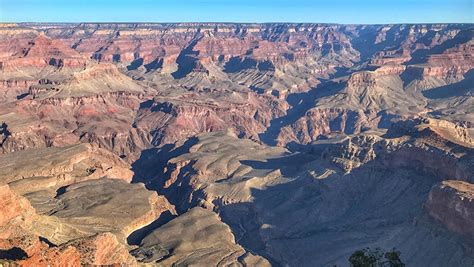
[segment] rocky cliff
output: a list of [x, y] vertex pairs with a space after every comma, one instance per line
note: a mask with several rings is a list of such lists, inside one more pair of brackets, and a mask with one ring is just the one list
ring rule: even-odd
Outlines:
[[472, 241], [472, 201], [474, 130], [473, 24], [420, 24], [352, 25], [293, 23], [242, 24], [238, 23], [99, 23], [20, 23], [0, 25], [0, 214], [0, 260], [22, 265], [169, 265], [176, 264], [258, 266], [346, 265], [351, 252], [366, 247], [398, 248], [408, 266], [470, 266], [474, 264]]

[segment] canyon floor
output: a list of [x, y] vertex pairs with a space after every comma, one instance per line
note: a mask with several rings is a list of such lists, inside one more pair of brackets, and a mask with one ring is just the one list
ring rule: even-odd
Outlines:
[[474, 24], [404, 24], [382, 25], [187, 23], [168, 24], [125, 24], [5, 23], [0, 25], [0, 265], [15, 266], [145, 265], [172, 266], [348, 266], [351, 253], [364, 248], [396, 249], [407, 266], [474, 266]]

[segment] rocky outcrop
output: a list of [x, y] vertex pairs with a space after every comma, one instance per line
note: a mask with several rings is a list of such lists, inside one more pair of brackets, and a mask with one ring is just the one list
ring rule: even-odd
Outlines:
[[[0, 185], [0, 197], [1, 195], [0, 209], [2, 216], [0, 220], [0, 235], [3, 244], [5, 239], [11, 239], [16, 238], [18, 241], [18, 236], [23, 234], [28, 235], [24, 231], [31, 225], [36, 216], [35, 209], [30, 204], [28, 200], [23, 197], [18, 195], [7, 185]], [[29, 240], [29, 236], [25, 238]], [[30, 241], [25, 243], [31, 243]]]
[[474, 66], [474, 59], [472, 54], [473, 46], [472, 35], [474, 30], [468, 29], [459, 32], [450, 40], [444, 42], [434, 47], [425, 53], [419, 53], [422, 55], [412, 61], [414, 64], [407, 66], [407, 73], [408, 81], [413, 83], [415, 87], [426, 89], [434, 88], [448, 84], [456, 83], [463, 79], [465, 74], [469, 72]]
[[0, 259], [21, 260], [36, 254], [47, 247], [32, 230], [34, 222], [41, 219], [36, 212], [27, 199], [17, 194], [7, 185], [0, 185], [0, 214], [2, 214], [0, 221]]
[[[187, 210], [190, 202], [212, 209], [214, 197], [218, 198], [220, 187], [215, 187], [215, 183], [220, 180], [230, 179], [234, 177], [247, 176], [251, 177], [255, 174], [253, 168], [241, 164], [242, 161], [247, 162], [276, 158], [288, 152], [285, 148], [267, 147], [245, 139], [237, 139], [236, 135], [231, 132], [217, 132], [213, 133], [202, 134], [185, 142], [178, 142], [174, 145], [178, 151], [185, 149], [190, 152], [168, 159], [163, 166], [160, 166], [160, 171], [145, 179], [153, 182], [168, 199], [177, 205], [179, 211]], [[222, 200], [230, 203], [251, 199], [251, 194], [246, 186], [261, 186], [263, 182], [256, 178], [242, 181], [242, 190]], [[164, 150], [157, 152], [157, 158], [169, 157]], [[233, 151], [240, 151], [240, 155], [235, 155]], [[207, 188], [206, 193], [202, 194], [203, 188]], [[262, 175], [267, 172], [262, 169]], [[192, 143], [189, 148], [187, 142]], [[210, 192], [214, 190], [216, 194]]]
[[428, 68], [424, 68], [424, 74], [428, 76], [434, 76], [446, 79], [451, 78], [459, 78], [474, 67], [474, 58], [472, 53], [474, 48], [474, 43], [472, 39], [473, 29], [469, 29], [464, 31], [460, 31], [451, 41], [440, 45], [434, 48], [432, 52], [425, 58]]
[[[281, 146], [291, 142], [305, 143], [327, 133], [327, 127], [305, 127], [314, 129], [305, 130], [304, 124], [330, 124], [352, 114], [359, 119], [347, 119], [347, 124], [359, 124], [371, 129], [387, 125], [386, 120], [404, 114], [412, 115], [426, 111], [427, 99], [414, 92], [460, 81], [472, 66], [470, 31], [468, 25], [394, 25], [354, 26], [317, 24], [117, 24], [41, 25], [42, 33], [34, 32], [26, 33], [24, 29], [37, 26], [33, 24], [9, 26], [1, 29], [6, 33], [0, 40], [1, 67], [0, 80], [4, 81], [5, 101], [15, 103], [0, 111], [0, 119], [9, 125], [13, 137], [2, 146], [3, 153], [31, 147], [60, 146], [81, 142], [95, 143], [132, 162], [137, 159], [141, 149], [173, 142], [203, 132], [224, 130], [231, 128], [243, 137], [257, 140], [271, 125], [271, 121], [285, 115], [295, 95], [313, 91], [325, 91], [330, 86], [319, 88], [322, 79], [327, 80], [347, 74], [350, 78], [336, 80], [344, 89], [316, 99], [307, 109], [317, 108], [296, 118], [281, 133], [274, 136]], [[18, 64], [12, 72], [7, 67], [17, 60], [30, 57], [37, 59], [51, 57], [55, 58], [44, 72]], [[341, 110], [332, 116], [334, 120], [318, 120], [319, 113], [333, 113], [335, 108]], [[87, 59], [83, 67], [75, 66], [73, 60]], [[18, 41], [13, 48], [6, 45], [13, 38]], [[41, 121], [38, 128], [29, 127], [32, 121]], [[13, 120], [10, 114], [20, 114], [21, 120]], [[15, 38], [10, 35], [19, 26]], [[464, 103], [463, 99], [455, 99], [454, 103]], [[348, 134], [358, 130], [342, 130]], [[154, 102], [151, 107], [147, 106], [150, 99]], [[365, 65], [371, 57], [371, 65]], [[57, 117], [65, 120], [50, 120]]]
[[[4, 215], [0, 220], [0, 259], [17, 260], [16, 264], [24, 266], [51, 264], [57, 266], [68, 265], [107, 265], [120, 264], [135, 265], [137, 260], [129, 254], [124, 238], [132, 232], [149, 224], [158, 218], [165, 211], [175, 213], [173, 208], [164, 197], [155, 194], [144, 189], [142, 185], [131, 185], [119, 180], [108, 180], [77, 183], [68, 187], [56, 197], [52, 196], [40, 198], [38, 194], [28, 196], [32, 201], [33, 206], [37, 206], [42, 215], [38, 215], [28, 201], [15, 193], [6, 185], [0, 187], [0, 212]], [[54, 203], [48, 212], [43, 202], [38, 202], [38, 200]]]
[[67, 46], [67, 45], [59, 40], [51, 39], [44, 34], [44, 32], [40, 32], [37, 37], [29, 41], [23, 48], [21, 42], [16, 44], [16, 46], [10, 47], [10, 52], [13, 59], [2, 60], [2, 71], [12, 71], [18, 68], [31, 68], [35, 67], [39, 68], [51, 66], [59, 68], [65, 67], [68, 68], [81, 68], [85, 66], [87, 59], [76, 51]]
[[[207, 132], [222, 131], [228, 129], [233, 131], [242, 137], [253, 139], [258, 139], [258, 134], [263, 132], [273, 118], [280, 116], [285, 113], [286, 105], [280, 101], [268, 97], [256, 95], [255, 93], [243, 93], [224, 91], [216, 91], [209, 94], [193, 94], [185, 95], [176, 99], [163, 99], [156, 97], [153, 104], [148, 108], [140, 111], [137, 126], [141, 128], [147, 127], [152, 132], [153, 138], [152, 144], [157, 145], [171, 143], [182, 140], [197, 134]], [[207, 96], [223, 98], [223, 102], [210, 101], [207, 97]]]
[[16, 262], [21, 266], [38, 266], [42, 265], [63, 266], [101, 265], [136, 265], [137, 263], [134, 257], [130, 255], [126, 246], [119, 242], [116, 236], [110, 233], [103, 233], [91, 237], [79, 239], [66, 243], [56, 247], [44, 247], [43, 250], [36, 253], [23, 260]]
[[240, 246], [235, 243], [235, 239], [229, 227], [220, 221], [218, 216], [211, 211], [201, 208], [194, 208], [154, 231], [145, 237], [140, 245], [140, 247], [132, 252], [139, 261], [146, 263], [153, 263], [166, 266], [178, 264], [202, 266], [207, 265], [219, 265], [248, 264], [262, 266], [270, 266], [270, 263], [265, 259], [247, 252]]
[[2, 185], [0, 189], [2, 196], [2, 203], [1, 208], [3, 217], [0, 221], [0, 225], [4, 225], [14, 218], [21, 216], [25, 213], [29, 213], [34, 212], [28, 201], [20, 197], [15, 195], [11, 190], [8, 185]]
[[[132, 159], [134, 154], [148, 145], [149, 134], [140, 129], [132, 128], [134, 110], [139, 109], [141, 93], [125, 91], [117, 92], [105, 92], [100, 94], [75, 96], [76, 92], [67, 97], [45, 97], [43, 93], [34, 93], [36, 100], [24, 100], [14, 105], [5, 105], [5, 109], [0, 112], [0, 120], [5, 122], [9, 132], [9, 136], [4, 136], [0, 149], [1, 153], [7, 153], [32, 148], [40, 148], [54, 146], [65, 146], [75, 144], [81, 141], [94, 144], [112, 151], [118, 156], [129, 155]], [[31, 124], [34, 120], [40, 123]], [[19, 114], [13, 117], [12, 114]]]
[[[434, 128], [442, 123], [414, 120], [412, 124], [397, 135], [373, 132], [318, 140], [303, 153], [291, 153], [260, 145], [248, 140], [239, 140], [231, 135], [214, 133], [198, 136], [194, 139], [157, 152], [156, 159], [162, 159], [167, 155], [179, 154], [165, 160], [167, 167], [152, 180], [156, 187], [183, 211], [196, 206], [205, 207], [218, 213], [223, 222], [230, 226], [242, 246], [276, 262], [296, 265], [310, 262], [316, 266], [327, 262], [344, 264], [348, 256], [340, 256], [341, 245], [349, 255], [358, 246], [386, 246], [387, 242], [401, 250], [406, 256], [405, 261], [415, 264], [426, 262], [426, 258], [410, 251], [416, 247], [428, 255], [437, 255], [439, 248], [450, 251], [456, 251], [465, 244], [462, 238], [454, 237], [450, 231], [441, 229], [424, 215], [423, 203], [429, 198], [428, 193], [432, 186], [449, 177], [467, 181], [472, 180], [471, 149], [444, 138], [435, 131], [427, 131], [429, 125]], [[138, 256], [142, 259], [147, 259], [146, 252], [155, 255], [150, 260], [166, 260], [167, 255], [174, 255], [156, 244], [152, 248], [140, 250]], [[454, 256], [439, 257], [432, 263], [447, 262], [470, 263], [474, 260], [467, 252]], [[325, 247], [324, 254], [314, 252], [313, 246]], [[366, 234], [368, 228], [376, 234]], [[435, 228], [438, 234], [435, 238], [432, 234]], [[311, 250], [315, 255], [307, 256]], [[358, 244], [352, 244], [354, 237]]]
[[80, 256], [80, 265], [114, 265], [118, 264], [123, 265], [132, 265], [136, 264], [135, 258], [128, 253], [128, 248], [119, 241], [116, 236], [110, 233], [103, 233], [90, 237], [72, 241], [61, 246], [64, 247], [74, 247], [78, 252]]
[[43, 250], [35, 254], [26, 259], [15, 262], [19, 266], [67, 266], [81, 266], [81, 256], [75, 247], [70, 246], [64, 247], [65, 246], [47, 248], [47, 245]]
[[412, 266], [473, 266], [474, 260], [470, 252], [470, 194], [473, 170], [472, 24], [419, 24], [381, 25], [184, 23], [170, 24], [139, 23], [135, 24], [48, 24], [0, 24], [0, 185], [0, 214], [0, 260], [25, 265], [135, 265], [148, 263], [162, 265], [269, 265], [267, 259], [276, 265], [301, 266], [345, 265], [350, 254], [363, 247], [398, 248], [401, 252], [403, 261]]
[[49, 82], [39, 84], [35, 86], [30, 86], [28, 94], [34, 99], [40, 99], [42, 103], [46, 103], [45, 98], [58, 101], [65, 99], [66, 105], [73, 101], [70, 100], [85, 98], [81, 101], [88, 104], [87, 97], [107, 96], [107, 94], [132, 95], [138, 96], [143, 95], [143, 88], [129, 77], [119, 72], [115, 65], [106, 63], [96, 64], [91, 63], [88, 67], [79, 71], [73, 72], [63, 81], [57, 84]]
[[347, 134], [359, 133], [365, 129], [376, 128], [381, 119], [381, 115], [376, 113], [375, 111], [361, 111], [363, 110], [354, 111], [335, 108], [333, 109], [325, 109], [313, 108], [306, 112], [306, 114], [294, 123], [290, 125], [282, 127], [277, 138], [277, 144], [283, 146], [289, 143], [295, 142], [303, 144], [307, 144], [317, 140], [322, 137], [340, 133]]
[[470, 131], [469, 122], [454, 122], [426, 117], [423, 116], [405, 120], [402, 120], [392, 123], [385, 136], [389, 138], [414, 135], [421, 140], [431, 143], [429, 145], [437, 146], [449, 143], [458, 144], [465, 147], [472, 148], [474, 144]]
[[448, 180], [434, 186], [430, 191], [426, 206], [430, 215], [452, 231], [470, 238], [474, 238], [474, 187], [471, 183], [460, 181]]
[[[55, 243], [63, 243], [77, 238], [81, 238], [104, 232], [112, 232], [121, 236], [128, 236], [134, 231], [146, 226], [156, 220], [159, 216], [165, 212], [175, 213], [174, 208], [163, 196], [158, 196], [156, 193], [146, 190], [142, 184], [129, 184], [120, 180], [112, 179], [101, 179], [82, 182], [71, 185], [65, 188], [61, 194], [55, 197], [50, 197], [49, 201], [53, 203], [48, 209], [42, 212], [58, 218], [61, 224], [71, 226], [72, 230], [65, 227], [62, 229], [45, 229], [44, 236]], [[40, 205], [42, 204], [32, 200], [33, 205]], [[46, 197], [41, 198], [37, 197], [33, 199], [44, 200]], [[88, 218], [94, 218], [92, 221]]]
[[61, 187], [82, 181], [110, 177], [118, 178], [130, 182], [134, 173], [129, 170], [130, 166], [124, 162], [118, 157], [107, 151], [87, 144], [79, 144], [66, 147], [57, 147], [38, 149], [30, 149], [26, 151], [21, 151], [0, 156], [0, 163], [3, 167], [0, 172], [0, 181], [7, 183], [17, 192], [21, 194], [25, 194], [46, 189], [55, 190]]

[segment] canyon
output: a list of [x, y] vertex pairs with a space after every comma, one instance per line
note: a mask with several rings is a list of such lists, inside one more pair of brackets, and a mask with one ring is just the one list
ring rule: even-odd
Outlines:
[[352, 252], [369, 247], [400, 250], [403, 262], [410, 266], [474, 266], [474, 26], [470, 24], [420, 24], [356, 25], [293, 23], [5, 23], [0, 25], [0, 265], [25, 266], [138, 265], [177, 266], [346, 266]]

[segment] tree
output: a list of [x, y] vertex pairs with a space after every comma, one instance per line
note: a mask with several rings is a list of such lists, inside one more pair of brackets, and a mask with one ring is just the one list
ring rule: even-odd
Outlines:
[[372, 267], [376, 265], [377, 259], [367, 251], [369, 249], [364, 249], [362, 250], [358, 250], [356, 251], [350, 256], [349, 261], [352, 267]]
[[353, 267], [403, 267], [406, 265], [400, 260], [401, 251], [396, 251], [394, 247], [391, 251], [385, 252], [380, 248], [372, 249], [366, 248], [364, 249], [355, 251], [349, 258], [350, 265]]
[[401, 261], [400, 257], [401, 253], [400, 251], [396, 251], [394, 247], [391, 251], [386, 252], [384, 256], [386, 260], [384, 263], [388, 263], [388, 265], [384, 265], [384, 266], [397, 267], [402, 267], [406, 265]]

